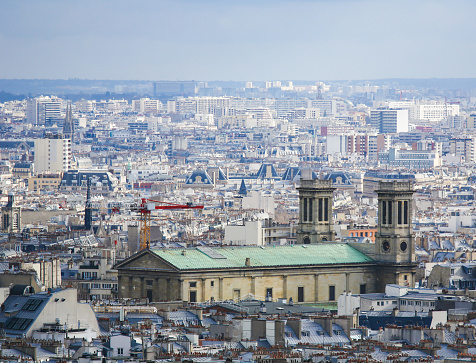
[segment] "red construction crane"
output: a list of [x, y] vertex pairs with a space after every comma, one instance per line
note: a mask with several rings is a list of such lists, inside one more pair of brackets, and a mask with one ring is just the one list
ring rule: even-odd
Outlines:
[[192, 203], [188, 203], [184, 205], [180, 204], [166, 202], [149, 199], [145, 198], [141, 198], [141, 203], [134, 209], [140, 213], [140, 250], [148, 249], [150, 246], [150, 231], [151, 211], [156, 209], [163, 210], [200, 209], [200, 210], [205, 207], [202, 205], [193, 205]]

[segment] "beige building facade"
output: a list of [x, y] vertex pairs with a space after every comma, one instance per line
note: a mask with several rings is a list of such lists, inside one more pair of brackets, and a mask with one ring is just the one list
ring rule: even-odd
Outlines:
[[[381, 184], [378, 192], [380, 204], [379, 225], [375, 243], [339, 243], [323, 237], [318, 241], [304, 239], [309, 231], [323, 229], [306, 229], [298, 238], [301, 244], [281, 246], [231, 246], [215, 248], [201, 247], [186, 249], [146, 249], [117, 264], [118, 275], [119, 297], [128, 298], [147, 298], [151, 301], [183, 301], [194, 302], [236, 300], [250, 297], [262, 300], [266, 298], [293, 299], [296, 303], [334, 302], [342, 292], [363, 293], [384, 292], [386, 284], [414, 286], [416, 266], [411, 221], [411, 198], [413, 193], [411, 183], [391, 182]], [[318, 202], [309, 219], [309, 201], [306, 219], [302, 205], [300, 219], [307, 224], [315, 218], [315, 223], [324, 222], [318, 216], [331, 215], [332, 203]], [[323, 188], [312, 193], [311, 184], [299, 189], [302, 198], [331, 198], [331, 184], [315, 182], [314, 188]], [[332, 222], [328, 220], [323, 228], [327, 229]]]

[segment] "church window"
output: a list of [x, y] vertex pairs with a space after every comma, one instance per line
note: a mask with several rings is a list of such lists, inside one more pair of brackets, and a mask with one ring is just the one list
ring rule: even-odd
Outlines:
[[329, 204], [329, 200], [328, 198], [324, 198], [324, 221], [329, 221], [328, 214]]
[[303, 220], [306, 222], [308, 219], [307, 213], [308, 211], [307, 202], [307, 198], [303, 198]]
[[323, 221], [323, 198], [319, 198], [318, 201], [318, 219], [319, 221]]
[[392, 225], [393, 223], [393, 203], [392, 201], [388, 201], [387, 203], [388, 207], [388, 223], [386, 224]]
[[360, 294], [366, 294], [366, 284], [361, 284], [360, 287]]
[[334, 301], [335, 299], [335, 286], [329, 286], [329, 301]]
[[403, 201], [398, 201], [398, 223], [399, 225], [402, 224], [403, 216], [402, 209], [403, 211]]
[[385, 252], [389, 252], [390, 250], [390, 245], [389, 241], [383, 241], [382, 246], [383, 251]]
[[313, 199], [311, 198], [309, 198], [309, 221], [312, 222], [313, 220]]
[[403, 222], [405, 225], [408, 224], [408, 215], [409, 207], [409, 203], [408, 201], [404, 201], [403, 218]]
[[266, 297], [272, 298], [273, 296], [273, 289], [271, 288], [267, 288], [266, 291]]

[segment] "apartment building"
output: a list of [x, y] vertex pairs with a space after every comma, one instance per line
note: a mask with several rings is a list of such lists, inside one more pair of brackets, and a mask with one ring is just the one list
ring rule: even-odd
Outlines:
[[35, 171], [39, 173], [62, 173], [69, 170], [71, 167], [71, 139], [65, 137], [61, 134], [46, 134], [44, 138], [39, 139], [35, 139], [34, 144], [35, 155], [34, 156]]

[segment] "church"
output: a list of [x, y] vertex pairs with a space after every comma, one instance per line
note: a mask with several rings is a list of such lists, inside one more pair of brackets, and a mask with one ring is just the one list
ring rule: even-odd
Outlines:
[[336, 243], [333, 225], [333, 194], [335, 189], [332, 185], [332, 180], [310, 179], [301, 179], [299, 190], [299, 224], [296, 244], [283, 246], [252, 246], [200, 247], [184, 249], [147, 249], [139, 252], [117, 264], [119, 296], [123, 298], [147, 298], [151, 301], [184, 301], [193, 302], [235, 300], [250, 297], [262, 300], [272, 298], [292, 299], [297, 303], [335, 302], [342, 292], [362, 293], [384, 292], [386, 284], [414, 286], [416, 269], [414, 236], [412, 229], [412, 205], [413, 187], [411, 182], [380, 182], [377, 192], [378, 198], [378, 223], [375, 243]]

